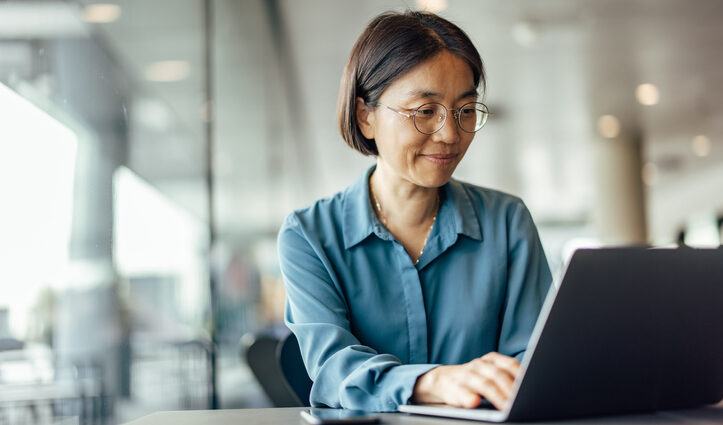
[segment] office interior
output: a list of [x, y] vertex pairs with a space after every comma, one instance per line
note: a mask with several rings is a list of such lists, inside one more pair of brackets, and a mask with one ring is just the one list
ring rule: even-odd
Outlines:
[[214, 0], [0, 1], [0, 424], [119, 424], [159, 410], [268, 407], [272, 405], [246, 364], [243, 348], [260, 335], [283, 336], [284, 289], [276, 254], [276, 234], [286, 214], [351, 185], [374, 161], [349, 149], [339, 136], [335, 110], [340, 76], [354, 40], [371, 18], [385, 10], [424, 9], [438, 12], [467, 31], [481, 53], [489, 76], [484, 100], [493, 115], [474, 141], [454, 177], [522, 197], [533, 214], [554, 276], [559, 276], [576, 248], [624, 245], [716, 247], [721, 244], [723, 221], [723, 7], [721, 0], [593, 0], [505, 1]]

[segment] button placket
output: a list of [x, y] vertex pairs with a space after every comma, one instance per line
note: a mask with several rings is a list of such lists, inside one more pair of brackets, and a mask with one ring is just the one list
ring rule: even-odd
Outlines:
[[408, 328], [409, 348], [408, 362], [411, 364], [421, 364], [428, 363], [428, 338], [426, 311], [422, 291], [419, 273], [417, 269], [401, 243], [393, 240], [395, 256], [400, 269], [401, 283], [403, 289]]

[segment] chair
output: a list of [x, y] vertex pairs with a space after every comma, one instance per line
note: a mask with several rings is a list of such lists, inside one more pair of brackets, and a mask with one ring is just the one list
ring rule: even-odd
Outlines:
[[312, 382], [306, 372], [295, 335], [291, 333], [280, 341], [276, 336], [264, 335], [255, 335], [251, 338], [246, 337], [242, 339], [242, 354], [256, 379], [274, 407], [297, 407], [310, 406], [309, 397]]
[[278, 345], [276, 355], [286, 386], [293, 392], [301, 406], [310, 406], [310, 394], [312, 382], [308, 375], [304, 364], [297, 339], [293, 333], [289, 333]]
[[244, 357], [257, 381], [268, 398], [274, 407], [296, 407], [300, 406], [299, 401], [293, 392], [289, 390], [283, 375], [276, 359], [276, 353], [280, 340], [274, 336], [264, 335], [255, 335], [250, 338], [246, 336], [242, 339], [242, 358]]

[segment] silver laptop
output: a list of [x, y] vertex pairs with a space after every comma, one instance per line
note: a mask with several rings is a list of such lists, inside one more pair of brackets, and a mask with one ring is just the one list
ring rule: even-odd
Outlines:
[[719, 402], [723, 397], [723, 249], [690, 249], [607, 248], [577, 251], [570, 261], [558, 290], [552, 289], [548, 295], [528, 345], [507, 409], [498, 411], [491, 408], [466, 409], [432, 405], [402, 405], [398, 410], [402, 412], [494, 422], [535, 420], [628, 413], [692, 407]]

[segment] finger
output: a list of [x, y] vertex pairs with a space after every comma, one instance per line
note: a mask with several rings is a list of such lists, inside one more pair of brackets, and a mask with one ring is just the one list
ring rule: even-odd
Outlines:
[[485, 383], [479, 392], [481, 396], [488, 400], [496, 409], [500, 410], [504, 409], [507, 401], [507, 397], [491, 379], [484, 378], [484, 383]]
[[489, 365], [477, 371], [480, 375], [493, 383], [506, 396], [508, 396], [512, 389], [514, 383], [514, 379], [507, 371], [500, 369], [493, 365]]
[[492, 385], [487, 387], [486, 391], [482, 394], [496, 409], [501, 410], [505, 410], [508, 398], [508, 397], [499, 390], [497, 386]]
[[[481, 373], [474, 369], [468, 376], [465, 382], [469, 389], [490, 401], [496, 408], [500, 409], [505, 405], [509, 392], [501, 388], [499, 383], [493, 378], [486, 375], [488, 372]], [[492, 365], [486, 367], [486, 369], [491, 369]]]
[[487, 358], [488, 359], [481, 358], [479, 361], [473, 362], [473, 371], [481, 375], [482, 377], [494, 380], [506, 394], [510, 392], [513, 386], [514, 382], [516, 376], [507, 369], [501, 368], [495, 364], [493, 359]]
[[478, 407], [482, 400], [481, 396], [474, 391], [462, 385], [456, 385], [453, 390], [446, 393], [448, 394], [445, 398], [445, 403], [453, 406], [465, 408], [473, 408]]
[[515, 377], [519, 374], [520, 368], [520, 364], [518, 360], [512, 357], [500, 355], [494, 358], [494, 364], [501, 369], [506, 370], [511, 376]]
[[504, 370], [510, 374], [514, 379], [519, 372], [520, 368], [520, 364], [518, 360], [512, 357], [508, 356], [495, 352], [490, 352], [481, 358], [484, 362], [493, 364], [499, 368]]

